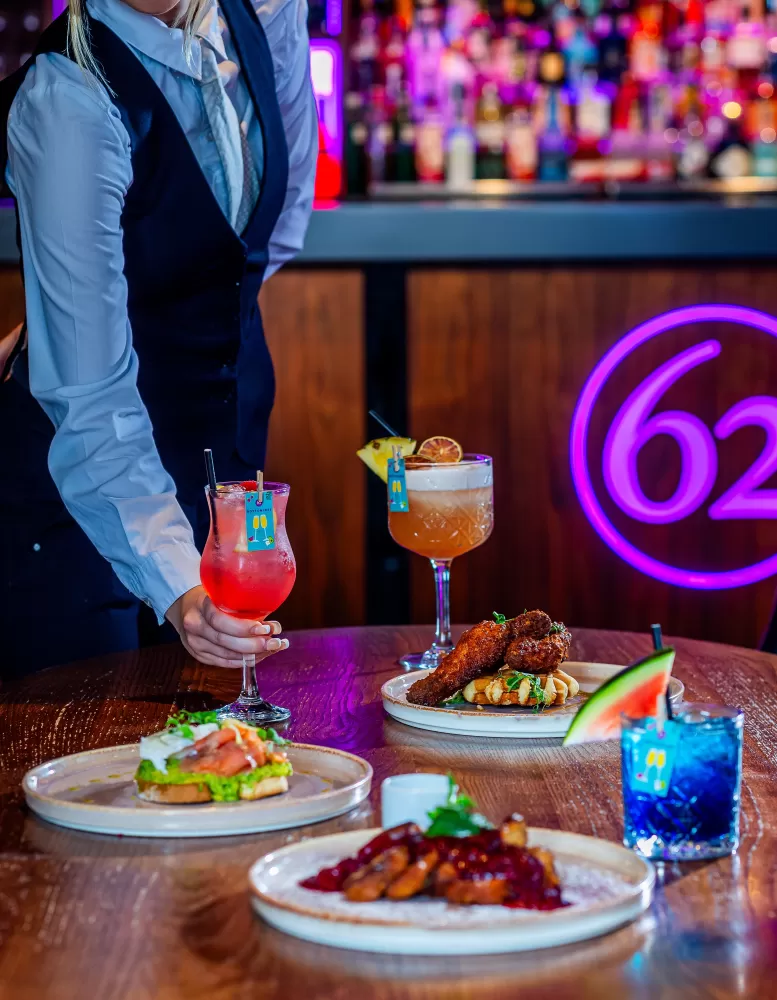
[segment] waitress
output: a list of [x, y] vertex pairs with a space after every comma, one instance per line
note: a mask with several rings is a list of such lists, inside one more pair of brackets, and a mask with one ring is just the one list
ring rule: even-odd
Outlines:
[[198, 549], [207, 534], [202, 451], [211, 446], [221, 480], [252, 478], [263, 465], [275, 382], [256, 297], [264, 280], [301, 248], [312, 202], [317, 146], [316, 108], [310, 81], [306, 0], [69, 0], [69, 9], [45, 31], [31, 60], [0, 86], [0, 163], [16, 203], [26, 299], [26, 326], [15, 351], [11, 376], [0, 387], [0, 677], [9, 678], [46, 666], [162, 640], [156, 623], [171, 622], [187, 649], [203, 664], [240, 667], [242, 653], [266, 654], [285, 647], [278, 625], [236, 620], [216, 611], [200, 585]]

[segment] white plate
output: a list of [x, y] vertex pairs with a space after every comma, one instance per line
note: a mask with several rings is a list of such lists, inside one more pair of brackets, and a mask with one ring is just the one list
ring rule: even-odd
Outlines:
[[376, 829], [344, 833], [303, 841], [264, 856], [250, 869], [249, 878], [254, 908], [269, 924], [295, 937], [332, 946], [363, 951], [426, 955], [491, 954], [535, 949], [570, 943], [601, 935], [632, 921], [650, 905], [655, 879], [653, 866], [624, 847], [591, 837], [533, 827], [529, 832], [529, 844], [545, 846], [554, 852], [565, 900], [573, 905], [553, 911], [520, 910], [497, 906], [455, 906], [442, 899], [420, 898], [398, 902], [387, 900], [358, 904], [348, 902], [341, 893], [322, 893], [301, 888], [299, 881], [355, 852], [380, 831]]
[[24, 777], [23, 786], [28, 805], [36, 814], [53, 823], [78, 830], [107, 834], [148, 837], [191, 837], [237, 835], [283, 829], [321, 821], [347, 812], [364, 800], [371, 790], [372, 768], [367, 762], [354, 755], [333, 749], [302, 744], [290, 745], [287, 752], [295, 772], [289, 779], [289, 789], [286, 793], [253, 802], [199, 804], [170, 806], [145, 802], [137, 796], [133, 776], [138, 764], [138, 743], [84, 752], [57, 759], [32, 769]]
[[[524, 738], [563, 737], [569, 729], [573, 717], [583, 700], [578, 696], [562, 706], [553, 706], [538, 713], [529, 708], [462, 705], [447, 707], [426, 707], [409, 703], [406, 696], [408, 688], [418, 679], [428, 675], [428, 671], [422, 670], [396, 676], [382, 685], [381, 694], [386, 712], [399, 721], [415, 728], [450, 734], [499, 738]], [[619, 665], [571, 661], [563, 664], [562, 669], [577, 679], [584, 694], [590, 694], [616, 673], [625, 668]], [[685, 686], [678, 680], [670, 677], [670, 696], [674, 707], [682, 701]]]

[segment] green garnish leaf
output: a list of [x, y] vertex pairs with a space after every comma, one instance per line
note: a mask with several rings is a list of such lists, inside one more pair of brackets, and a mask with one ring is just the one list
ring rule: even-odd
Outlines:
[[212, 711], [190, 712], [185, 710], [181, 710], [174, 715], [168, 718], [166, 725], [167, 729], [182, 736], [187, 739], [194, 739], [194, 733], [191, 727], [194, 725], [211, 724], [218, 723], [219, 720], [217, 711]]
[[459, 690], [449, 697], [441, 701], [439, 704], [443, 706], [467, 703], [463, 694], [463, 690]]
[[461, 792], [452, 775], [448, 774], [449, 788], [446, 804], [429, 811], [430, 824], [425, 835], [431, 837], [442, 836], [463, 837], [493, 828], [484, 817], [475, 811], [476, 807], [471, 798]]
[[567, 630], [563, 622], [554, 622], [551, 626], [548, 634], [552, 634], [561, 633]]
[[505, 615], [493, 611], [493, 617], [496, 623], [501, 625], [505, 624], [507, 620]]
[[508, 691], [514, 691], [524, 680], [528, 680], [530, 684], [530, 697], [536, 700], [536, 709], [541, 709], [544, 705], [544, 694], [541, 682], [538, 675], [524, 673], [519, 671], [514, 671], [506, 677], [505, 685]]

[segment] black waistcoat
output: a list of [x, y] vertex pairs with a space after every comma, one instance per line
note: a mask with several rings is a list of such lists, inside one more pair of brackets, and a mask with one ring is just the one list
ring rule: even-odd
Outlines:
[[[264, 465], [268, 421], [274, 397], [274, 377], [256, 300], [268, 261], [268, 242], [283, 206], [288, 180], [288, 155], [269, 46], [249, 0], [220, 0], [220, 10], [227, 22], [264, 137], [264, 168], [258, 205], [241, 238], [233, 230], [214, 197], [172, 109], [135, 54], [103, 23], [90, 19], [93, 51], [114, 93], [113, 99], [130, 137], [133, 174], [122, 217], [129, 314], [139, 365], [139, 390], [150, 415], [157, 447], [186, 507], [197, 505], [203, 482], [202, 449], [212, 447], [221, 479], [237, 477]], [[37, 54], [66, 51], [67, 15], [62, 15], [45, 31], [30, 62], [0, 86], [0, 177], [6, 168], [7, 112]], [[17, 378], [25, 379], [24, 358], [14, 371]]]

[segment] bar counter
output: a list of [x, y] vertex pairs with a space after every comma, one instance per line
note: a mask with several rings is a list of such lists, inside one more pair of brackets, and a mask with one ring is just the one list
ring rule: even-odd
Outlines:
[[[617, 741], [564, 748], [555, 740], [482, 740], [413, 730], [384, 715], [379, 693], [382, 682], [397, 674], [396, 656], [426, 645], [428, 628], [327, 630], [290, 636], [291, 648], [261, 666], [262, 693], [292, 710], [291, 739], [349, 750], [367, 759], [375, 769], [371, 800], [345, 816], [315, 825], [260, 835], [186, 840], [119, 837], [81, 833], [42, 822], [24, 806], [20, 780], [28, 768], [65, 754], [130, 742], [163, 726], [172, 708], [211, 709], [236, 695], [238, 672], [203, 667], [188, 659], [180, 646], [164, 646], [49, 670], [3, 688], [0, 702], [0, 994], [39, 1000], [215, 1000], [351, 1000], [573, 1000], [773, 999], [777, 962], [774, 881], [777, 657], [746, 650], [670, 638], [677, 647], [676, 673], [689, 699], [739, 705], [745, 710], [741, 842], [738, 855], [700, 864], [659, 864], [654, 904], [639, 920], [605, 937], [548, 950], [498, 956], [429, 958], [357, 953], [310, 944], [277, 932], [251, 916], [246, 871], [264, 853], [304, 838], [369, 827], [378, 823], [379, 785], [389, 774], [451, 771], [493, 822], [519, 808], [531, 825], [580, 833], [618, 842], [622, 835], [619, 750]], [[650, 650], [649, 636], [574, 629], [573, 658], [624, 664]]]
[[[752, 197], [732, 195], [723, 200], [501, 200], [497, 198], [394, 200], [342, 203], [320, 208], [313, 214], [304, 249], [296, 264], [311, 266], [376, 263], [484, 263], [682, 260], [770, 260], [777, 255], [777, 196]], [[7, 264], [17, 261], [14, 213], [6, 206], [0, 208], [0, 263]]]
[[[777, 317], [777, 195], [731, 191], [724, 197], [642, 199], [636, 191], [612, 198], [490, 197], [487, 189], [477, 198], [367, 201], [320, 207], [314, 212], [304, 252], [261, 292], [266, 331], [276, 364], [277, 395], [266, 475], [293, 484], [288, 525], [299, 564], [299, 583], [284, 610], [284, 625], [297, 628], [432, 620], [434, 609], [429, 565], [396, 547], [386, 531], [385, 488], [354, 456], [357, 447], [383, 432], [366, 415], [372, 407], [403, 434], [453, 436], [468, 450], [494, 455], [496, 524], [493, 540], [453, 565], [452, 610], [458, 620], [476, 620], [495, 609], [511, 614], [525, 607], [544, 607], [557, 618], [599, 627], [640, 630], [657, 620], [671, 633], [755, 647], [771, 613], [775, 584], [769, 573], [746, 586], [700, 589], [693, 584], [671, 585], [626, 561], [585, 515], [571, 471], [570, 432], [584, 385], [607, 353], [635, 328], [677, 309], [713, 304], [734, 305]], [[777, 366], [771, 353], [774, 338], [726, 322], [689, 324], [645, 343], [608, 384], [589, 450], [594, 493], [606, 494], [600, 461], [608, 427], [631, 392], [663, 364], [714, 334], [722, 345], [722, 361], [685, 376], [656, 407], [694, 415], [710, 430], [745, 397], [777, 398]], [[760, 564], [777, 552], [777, 522], [769, 511], [762, 519], [714, 521], [704, 507], [678, 523], [656, 524], [630, 518], [605, 496], [606, 507], [620, 534], [650, 560], [684, 570], [725, 573]], [[639, 452], [638, 484], [650, 504], [671, 496], [681, 474], [677, 444], [663, 436]], [[763, 432], [755, 428], [709, 445], [718, 466], [712, 501], [751, 467], [763, 448]], [[24, 308], [15, 260], [13, 218], [6, 209], [0, 217], [0, 330], [19, 322]]]

